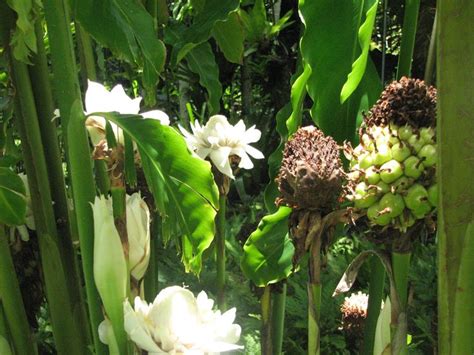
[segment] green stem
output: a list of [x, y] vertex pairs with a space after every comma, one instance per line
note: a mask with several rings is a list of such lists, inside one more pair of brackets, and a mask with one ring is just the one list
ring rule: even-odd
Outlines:
[[320, 355], [320, 323], [321, 301], [321, 293], [322, 289], [320, 273], [321, 275], [321, 235], [312, 241], [309, 260], [309, 272], [308, 293], [308, 355]]
[[411, 67], [414, 49], [418, 16], [420, 4], [420, 0], [405, 0], [405, 8], [403, 25], [402, 32], [402, 40], [401, 40], [399, 56], [397, 72], [397, 78], [399, 79], [403, 76], [411, 76]]
[[0, 336], [5, 338], [6, 339], [10, 339], [10, 336], [7, 323], [6, 322], [6, 318], [3, 307], [3, 304], [0, 296]]
[[472, 40], [474, 36], [474, 1], [458, 1], [438, 0], [437, 5], [437, 73], [436, 77], [438, 93], [437, 140], [438, 153], [437, 178], [439, 189], [438, 220], [438, 354], [474, 354], [474, 298], [468, 289], [473, 287], [473, 261], [474, 249], [473, 242], [474, 190], [472, 186], [472, 176], [474, 176], [474, 147], [472, 141], [472, 132], [474, 132], [474, 101], [471, 96], [474, 91], [474, 81], [472, 68], [474, 68], [474, 46]]
[[[63, 129], [67, 133], [65, 137], [70, 176], [71, 176], [74, 205], [81, 250], [81, 254], [90, 320], [96, 354], [107, 354], [107, 348], [100, 342], [97, 329], [103, 318], [97, 290], [94, 283], [93, 274], [93, 243], [94, 237], [93, 218], [90, 203], [94, 201], [95, 195], [95, 190], [88, 138], [83, 119], [80, 89], [78, 79], [76, 75], [76, 68], [67, 3], [63, 0], [44, 0], [44, 6], [49, 38], [57, 99], [61, 114]], [[73, 116], [78, 120], [71, 120], [71, 111], [75, 102], [77, 106]]]
[[272, 299], [271, 324], [272, 344], [273, 354], [278, 355], [282, 353], [282, 348], [284, 328], [286, 301], [287, 285], [285, 280], [279, 283], [274, 285], [273, 284], [271, 289], [272, 293]]
[[157, 261], [158, 255], [157, 250], [159, 243], [160, 234], [161, 226], [161, 218], [158, 212], [154, 212], [153, 216], [151, 228], [150, 249], [150, 259], [148, 269], [146, 273], [144, 282], [145, 286], [145, 298], [148, 302], [152, 302], [156, 296], [158, 292], [158, 265]]
[[436, 43], [437, 21], [437, 11], [434, 19], [433, 26], [430, 41], [428, 52], [426, 65], [425, 67], [424, 80], [427, 85], [431, 85], [433, 79], [435, 67], [436, 59]]
[[381, 308], [383, 297], [383, 293], [385, 281], [385, 270], [383, 265], [380, 261], [378, 257], [372, 257], [370, 261], [370, 278], [367, 317], [364, 324], [364, 337], [362, 355], [372, 355], [374, 346], [376, 327]]
[[83, 353], [87, 348], [87, 330], [80, 327], [82, 315], [80, 309], [81, 305], [75, 305], [71, 298], [68, 288], [69, 284], [67, 271], [73, 270], [72, 266], [64, 266], [71, 262], [63, 257], [62, 242], [58, 235], [51, 196], [48, 173], [43, 149], [38, 121], [28, 70], [25, 64], [18, 61], [11, 57], [13, 80], [17, 93], [15, 113], [17, 127], [20, 134], [24, 156], [24, 161], [30, 189], [34, 216], [38, 238], [47, 296], [55, 340], [58, 352]]
[[8, 239], [5, 233], [4, 226], [0, 224], [0, 297], [2, 304], [5, 317], [7, 322], [11, 340], [16, 353], [28, 355], [31, 354], [37, 354], [36, 344], [30, 330], [21, 294], [8, 243]]
[[272, 309], [271, 304], [271, 285], [267, 285], [264, 289], [264, 292], [261, 298], [261, 310], [262, 320], [261, 343], [261, 349], [262, 355], [273, 355], [272, 345], [271, 322], [271, 313]]
[[[397, 292], [400, 304], [400, 310], [397, 312], [392, 312], [392, 318], [391, 323], [392, 331], [391, 335], [392, 341], [392, 354], [408, 354], [407, 343], [407, 321], [406, 316], [408, 292], [408, 279], [411, 256], [411, 253], [404, 253], [392, 252], [392, 266], [394, 277], [396, 292]], [[394, 348], [399, 349], [397, 353]], [[399, 339], [400, 344], [397, 343]]]
[[226, 262], [225, 251], [225, 225], [226, 203], [226, 195], [221, 193], [219, 199], [219, 211], [217, 212], [216, 227], [216, 256], [217, 278], [217, 302], [218, 306], [221, 311], [225, 311], [226, 307], [225, 296], [226, 267], [225, 266]]

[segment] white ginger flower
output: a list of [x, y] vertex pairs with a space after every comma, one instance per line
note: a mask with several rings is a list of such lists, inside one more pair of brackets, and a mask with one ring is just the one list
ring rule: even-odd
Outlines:
[[241, 120], [234, 126], [230, 124], [225, 116], [221, 115], [213, 115], [204, 126], [201, 126], [198, 121], [191, 125], [193, 135], [180, 126], [179, 128], [184, 136], [190, 150], [194, 151], [200, 158], [204, 159], [208, 156], [216, 168], [222, 173], [234, 179], [229, 157], [236, 156], [240, 157], [239, 168], [250, 169], [254, 166], [249, 156], [259, 160], [265, 158], [260, 151], [249, 145], [258, 141], [261, 136], [261, 132], [253, 126], [246, 130], [245, 123]]
[[[85, 96], [85, 110], [87, 115], [96, 112], [118, 112], [121, 114], [139, 114], [141, 97], [131, 99], [125, 92], [122, 85], [117, 85], [109, 92], [102, 84], [91, 81], [88, 81], [88, 87]], [[100, 116], [89, 116], [86, 121], [86, 125], [93, 144], [96, 145], [106, 137], [106, 120]], [[167, 114], [159, 110], [154, 110], [140, 113], [144, 118], [158, 119], [162, 125], [169, 125], [169, 118]], [[116, 125], [110, 121], [117, 143], [124, 144], [123, 131]]]
[[134, 310], [127, 299], [124, 303], [124, 314], [125, 330], [131, 339], [140, 349], [148, 351], [150, 355], [157, 354], [184, 354], [191, 355], [218, 354], [222, 352], [243, 348], [236, 344], [240, 337], [241, 329], [239, 325], [233, 324], [235, 317], [235, 307], [222, 314], [218, 311], [212, 311], [213, 301], [209, 299], [203, 290], [196, 299], [190, 290], [177, 286], [172, 286], [161, 291], [156, 297], [153, 303], [149, 304], [137, 297], [135, 297]]

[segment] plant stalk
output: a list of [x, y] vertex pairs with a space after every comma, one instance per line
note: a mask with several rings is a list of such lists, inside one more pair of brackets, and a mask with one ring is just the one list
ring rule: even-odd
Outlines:
[[14, 350], [18, 354], [33, 355], [38, 353], [35, 339], [32, 335], [29, 326], [16, 273], [14, 267], [9, 245], [4, 226], [0, 224], [0, 298], [3, 311], [1, 317], [4, 313], [8, 328], [11, 337], [5, 339], [11, 339]]
[[474, 176], [474, 147], [472, 141], [472, 132], [474, 132], [474, 102], [471, 94], [474, 90], [474, 80], [472, 68], [474, 68], [474, 28], [472, 19], [474, 18], [474, 1], [458, 1], [438, 0], [437, 5], [437, 73], [436, 77], [438, 93], [437, 112], [437, 140], [438, 146], [437, 178], [439, 190], [438, 225], [438, 354], [474, 354], [474, 299], [469, 291], [473, 286], [474, 263], [472, 258], [474, 254], [473, 232], [474, 200], [474, 190], [472, 186], [472, 176]]
[[28, 70], [25, 64], [17, 61], [11, 57], [13, 79], [17, 93], [15, 111], [16, 124], [21, 137], [25, 166], [30, 190], [44, 276], [47, 296], [55, 340], [58, 352], [70, 350], [70, 354], [86, 351], [87, 347], [87, 330], [80, 327], [81, 305], [75, 305], [71, 298], [68, 288], [69, 284], [67, 272], [72, 268], [64, 266], [71, 261], [64, 259], [62, 244], [57, 232], [49, 185], [49, 179], [42, 144], [38, 121]]
[[397, 72], [397, 79], [399, 79], [403, 76], [411, 76], [411, 68], [414, 48], [416, 35], [417, 24], [420, 4], [420, 0], [405, 0], [405, 8], [403, 25], [402, 32], [402, 40], [401, 40], [399, 56]]
[[[95, 199], [95, 190], [88, 138], [83, 119], [82, 99], [76, 74], [76, 65], [70, 28], [70, 20], [68, 10], [68, 4], [63, 0], [44, 0], [44, 5], [51, 51], [51, 56], [58, 104], [60, 109], [63, 127], [66, 133], [65, 141], [69, 171], [71, 177], [75, 214], [79, 236], [84, 277], [90, 321], [96, 354], [107, 354], [107, 348], [100, 342], [97, 331], [99, 324], [103, 318], [98, 293], [94, 283], [93, 272], [93, 250], [94, 232], [92, 210], [90, 205]], [[76, 103], [76, 112], [72, 112], [74, 103]]]
[[433, 78], [435, 69], [436, 61], [436, 43], [437, 21], [437, 11], [434, 19], [433, 26], [430, 41], [428, 52], [426, 65], [425, 67], [424, 80], [427, 85], [431, 85]]
[[226, 201], [226, 193], [220, 193], [219, 200], [219, 209], [217, 213], [216, 228], [216, 256], [217, 278], [217, 300], [218, 308], [222, 311], [226, 310], [225, 290], [226, 276], [225, 236], [225, 229]]
[[273, 354], [278, 355], [282, 353], [282, 348], [284, 329], [285, 316], [286, 300], [287, 286], [286, 281], [282, 281], [279, 283], [271, 286], [272, 298], [271, 325], [271, 334]]
[[161, 218], [158, 212], [153, 212], [153, 217], [151, 227], [150, 250], [150, 259], [148, 269], [145, 275], [144, 283], [145, 287], [145, 298], [148, 302], [152, 302], [156, 296], [158, 292], [158, 250], [161, 227]]
[[[408, 279], [411, 256], [411, 253], [404, 253], [392, 252], [392, 266], [394, 277], [396, 291], [400, 302], [400, 308], [399, 312], [392, 311], [391, 327], [392, 351], [393, 354], [408, 354], [407, 341], [407, 321], [406, 316], [408, 292]], [[398, 345], [395, 339], [399, 339], [400, 343]]]
[[364, 334], [362, 354], [365, 355], [372, 355], [374, 350], [374, 346], [376, 327], [381, 308], [383, 297], [383, 293], [385, 281], [385, 270], [383, 265], [380, 261], [378, 257], [372, 257], [370, 261], [370, 273], [369, 294], [367, 316], [364, 325]]
[[309, 280], [307, 288], [308, 288], [308, 355], [320, 355], [320, 323], [321, 301], [321, 293], [322, 289], [321, 280], [321, 237], [319, 234], [312, 242], [310, 250], [309, 265]]
[[264, 287], [264, 292], [261, 298], [261, 310], [262, 320], [261, 343], [261, 349], [262, 355], [273, 355], [272, 342], [271, 321], [272, 303], [271, 284]]

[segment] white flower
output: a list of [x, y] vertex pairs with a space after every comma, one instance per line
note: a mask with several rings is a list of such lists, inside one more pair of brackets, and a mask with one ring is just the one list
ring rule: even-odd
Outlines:
[[[140, 105], [142, 98], [138, 97], [134, 99], [129, 98], [121, 85], [116, 85], [110, 92], [102, 85], [92, 81], [88, 81], [88, 87], [85, 96], [85, 105], [86, 115], [96, 112], [111, 112], [115, 111], [121, 114], [139, 114]], [[89, 116], [86, 121], [86, 125], [93, 144], [96, 145], [107, 136], [105, 134], [106, 121], [102, 116]], [[169, 117], [163, 112], [159, 110], [153, 110], [140, 114], [145, 118], [158, 119], [162, 125], [169, 125]], [[112, 122], [109, 122], [114, 132], [117, 142], [123, 144], [124, 140], [122, 130]]]
[[224, 115], [216, 115], [211, 117], [205, 126], [201, 126], [198, 121], [191, 125], [192, 135], [180, 126], [179, 128], [184, 136], [190, 150], [194, 151], [200, 158], [204, 159], [209, 156], [212, 162], [220, 172], [232, 178], [234, 178], [230, 164], [229, 157], [233, 155], [240, 157], [239, 168], [249, 169], [253, 168], [253, 164], [248, 155], [256, 159], [263, 159], [264, 157], [260, 151], [248, 144], [256, 142], [261, 138], [261, 132], [253, 126], [247, 130], [243, 121], [241, 120], [233, 127]]
[[147, 205], [138, 192], [133, 194], [126, 196], [126, 222], [129, 247], [129, 266], [131, 274], [136, 280], [141, 280], [146, 272], [149, 263], [150, 253], [150, 213]]
[[149, 305], [136, 296], [133, 310], [128, 300], [124, 302], [124, 312], [125, 330], [131, 339], [140, 349], [145, 350], [152, 354], [185, 354], [189, 355], [212, 354], [243, 348], [234, 344], [239, 340], [241, 330], [240, 326], [233, 323], [235, 319], [235, 307], [223, 314], [212, 310], [213, 303], [203, 290], [196, 299], [189, 290], [176, 286], [172, 286], [161, 291], [156, 297], [153, 303]]

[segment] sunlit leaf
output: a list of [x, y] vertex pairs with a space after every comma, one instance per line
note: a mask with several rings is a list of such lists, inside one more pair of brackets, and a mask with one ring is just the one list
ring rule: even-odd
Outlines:
[[210, 114], [217, 114], [220, 110], [220, 101], [222, 94], [222, 86], [219, 80], [219, 68], [215, 60], [215, 56], [209, 43], [205, 42], [194, 48], [185, 56], [190, 70], [199, 75], [199, 82], [207, 91], [209, 96], [208, 98]]
[[293, 265], [292, 260], [294, 249], [292, 242], [288, 235], [288, 219], [291, 209], [286, 207], [280, 207], [276, 213], [264, 217], [259, 224], [257, 230], [252, 233], [244, 245], [244, 253], [241, 262], [241, 267], [245, 275], [250, 279], [258, 286], [263, 287], [270, 283], [274, 283], [286, 278], [291, 274]]
[[25, 222], [26, 208], [25, 186], [21, 178], [8, 168], [0, 167], [0, 224], [15, 225], [20, 225]]
[[176, 232], [175, 224], [179, 227], [179, 234], [173, 237], [182, 237], [183, 248], [188, 247], [183, 255], [186, 268], [196, 273], [200, 272], [202, 254], [210, 245], [214, 237], [214, 220], [218, 206], [218, 191], [214, 181], [209, 163], [197, 157], [190, 152], [182, 136], [172, 127], [161, 125], [158, 120], [144, 119], [134, 116], [123, 116], [113, 113], [100, 113], [105, 117], [120, 126], [136, 143], [143, 161], [144, 172], [159, 208], [164, 223], [172, 222], [165, 227], [170, 229], [170, 233]]
[[349, 74], [341, 92], [341, 103], [344, 103], [355, 90], [361, 81], [364, 74], [367, 63], [372, 34], [374, 26], [377, 9], [378, 1], [374, 0], [366, 0], [364, 3], [365, 20], [361, 25], [358, 32], [358, 39], [361, 51], [360, 56], [354, 62], [352, 65], [352, 70]]
[[244, 41], [245, 37], [243, 27], [238, 12], [232, 12], [226, 21], [216, 23], [212, 31], [212, 35], [215, 39], [219, 47], [228, 61], [238, 64], [242, 63], [244, 47]]
[[391, 340], [390, 334], [391, 312], [391, 305], [389, 297], [387, 297], [384, 304], [383, 308], [378, 317], [374, 342], [374, 346], [373, 355], [386, 355], [391, 354], [390, 344]]

